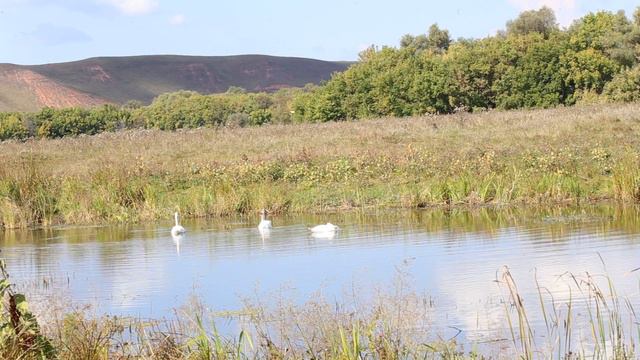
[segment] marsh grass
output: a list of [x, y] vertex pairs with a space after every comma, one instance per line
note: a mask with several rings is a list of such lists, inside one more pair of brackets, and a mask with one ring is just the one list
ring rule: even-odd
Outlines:
[[554, 294], [536, 280], [540, 313], [545, 326], [536, 333], [532, 327], [529, 316], [536, 305], [526, 306], [509, 269], [505, 267], [498, 282], [506, 291], [505, 314], [510, 328], [513, 345], [519, 357], [523, 359], [553, 358], [560, 359], [635, 359], [640, 333], [640, 325], [632, 303], [629, 299], [619, 296], [611, 279], [606, 273], [602, 275], [585, 274], [579, 275], [569, 273], [560, 275], [570, 285], [568, 299], [559, 301], [554, 298]]
[[390, 118], [338, 123], [279, 125], [233, 129], [200, 129], [172, 132], [137, 130], [72, 138], [0, 142], [0, 220], [5, 228], [58, 224], [125, 223], [166, 218], [177, 209], [186, 217], [220, 216], [250, 213], [264, 207], [275, 213], [322, 212], [340, 209], [411, 208], [515, 204], [576, 203], [607, 199], [625, 202], [640, 201], [640, 116], [640, 104], [605, 105], [539, 110], [446, 115], [401, 119]]

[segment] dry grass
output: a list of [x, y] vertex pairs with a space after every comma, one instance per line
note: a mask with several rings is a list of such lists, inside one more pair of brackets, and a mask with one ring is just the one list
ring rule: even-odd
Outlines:
[[384, 155], [392, 158], [405, 156], [409, 147], [428, 150], [437, 156], [437, 160], [445, 160], [484, 151], [500, 151], [496, 156], [512, 156], [535, 150], [547, 153], [553, 150], [570, 147], [594, 149], [599, 146], [613, 151], [640, 144], [637, 134], [640, 130], [640, 104], [563, 108], [548, 110], [496, 111], [474, 114], [460, 114], [414, 118], [365, 120], [357, 122], [287, 125], [274, 125], [246, 128], [199, 129], [170, 132], [155, 130], [136, 130], [73, 138], [32, 140], [25, 143], [9, 141], [0, 144], [0, 162], [4, 164], [14, 163], [17, 158], [30, 158], [46, 162], [46, 167], [51, 174], [68, 176], [92, 173], [106, 165], [130, 166], [142, 165], [153, 171], [183, 172], [186, 165], [211, 163], [230, 164], [246, 161], [253, 163], [304, 157], [315, 159], [369, 155]]
[[340, 208], [389, 207], [418, 207], [463, 204], [499, 204], [553, 202], [572, 202], [608, 199], [635, 202], [640, 196], [638, 163], [640, 144], [640, 104], [629, 104], [502, 112], [493, 112], [400, 119], [378, 119], [355, 122], [267, 126], [235, 129], [201, 129], [170, 132], [138, 130], [62, 139], [0, 143], [0, 200], [0, 220], [6, 228], [55, 223], [126, 222], [161, 218], [179, 208], [187, 216], [205, 216], [247, 212], [264, 206], [280, 212], [323, 211]]

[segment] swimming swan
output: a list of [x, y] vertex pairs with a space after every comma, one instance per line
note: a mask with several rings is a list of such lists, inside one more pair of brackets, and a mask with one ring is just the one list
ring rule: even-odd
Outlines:
[[308, 229], [313, 233], [329, 233], [337, 231], [339, 227], [330, 223], [326, 223], [328, 224], [323, 224], [315, 226]]
[[261, 230], [267, 230], [272, 228], [272, 223], [271, 221], [266, 219], [268, 212], [266, 209], [262, 209], [260, 212], [261, 218], [261, 220], [258, 226], [258, 229]]
[[175, 218], [175, 226], [172, 227], [171, 231], [171, 235], [175, 237], [176, 236], [183, 234], [186, 232], [185, 228], [180, 225], [179, 222], [178, 212], [175, 212], [174, 216]]
[[315, 239], [330, 240], [331, 240], [335, 239], [336, 235], [336, 231], [331, 231], [327, 232], [315, 232], [311, 233], [311, 237]]

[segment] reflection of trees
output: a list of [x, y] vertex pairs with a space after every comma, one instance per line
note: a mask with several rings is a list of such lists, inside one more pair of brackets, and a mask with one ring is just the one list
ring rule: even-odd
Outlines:
[[[278, 227], [306, 226], [329, 222], [346, 225], [342, 238], [349, 243], [349, 232], [392, 235], [413, 232], [432, 234], [444, 232], [450, 233], [452, 238], [461, 233], [482, 235], [494, 239], [502, 229], [511, 228], [555, 241], [561, 241], [572, 234], [583, 233], [587, 230], [605, 236], [610, 233], [635, 234], [640, 232], [640, 209], [636, 206], [618, 206], [614, 204], [603, 205], [540, 207], [469, 208], [429, 209], [411, 211], [403, 210], [368, 210], [275, 217], [274, 224]], [[91, 242], [124, 242], [134, 239], [143, 240], [145, 249], [149, 250], [154, 245], [146, 242], [164, 236], [164, 228], [171, 224], [157, 224], [105, 226], [99, 227], [79, 227], [27, 230], [7, 230], [0, 233], [0, 243], [5, 246], [44, 242], [60, 242], [76, 244]], [[212, 242], [209, 250], [212, 254], [219, 248], [250, 248], [262, 239], [255, 236], [248, 236], [245, 230], [254, 226], [258, 217], [249, 215], [244, 217], [226, 217], [193, 219], [184, 224], [188, 228], [211, 238]], [[278, 244], [277, 230], [265, 245]]]
[[[179, 281], [188, 282], [192, 273], [218, 274], [222, 269], [234, 271], [248, 264], [246, 273], [229, 275], [238, 278], [239, 287], [245, 286], [242, 281], [250, 281], [259, 264], [265, 264], [264, 272], [272, 270], [275, 263], [284, 262], [294, 257], [318, 260], [318, 272], [332, 267], [335, 254], [343, 252], [369, 266], [368, 259], [381, 260], [381, 269], [395, 265], [385, 262], [388, 257], [415, 256], [421, 268], [417, 270], [421, 284], [434, 292], [440, 306], [449, 304], [458, 324], [493, 335], [503, 319], [493, 283], [496, 269], [505, 264], [511, 264], [529, 304], [537, 300], [532, 270], [537, 268], [537, 279], [561, 300], [568, 295], [566, 283], [558, 280], [558, 276], [568, 271], [596, 273], [603, 271], [596, 250], [587, 248], [581, 238], [586, 237], [597, 246], [611, 246], [612, 251], [601, 254], [623, 290], [636, 287], [626, 285], [632, 278], [624, 279], [621, 275], [638, 266], [633, 255], [639, 250], [633, 245], [635, 234], [640, 233], [640, 208], [635, 206], [622, 207], [610, 204], [584, 206], [428, 209], [416, 211], [397, 210], [379, 211], [374, 210], [292, 216], [275, 216], [271, 235], [263, 238], [257, 228], [258, 214], [242, 217], [188, 220], [184, 225], [189, 231], [180, 245], [180, 258], [176, 254], [177, 249], [169, 234], [171, 219], [162, 223], [131, 226], [87, 227], [0, 232], [0, 241], [11, 257], [9, 264], [20, 268], [15, 272], [30, 279], [44, 275], [58, 275], [67, 270], [82, 273], [70, 282], [76, 286], [94, 286], [120, 303], [121, 307], [134, 306], [137, 300], [165, 291]], [[335, 239], [313, 239], [305, 226], [328, 222], [342, 225]], [[616, 244], [603, 244], [609, 236], [618, 236]], [[397, 252], [384, 250], [398, 244]], [[493, 301], [477, 303], [477, 299]], [[377, 276], [367, 273], [373, 280]]]
[[43, 228], [22, 230], [10, 229], [4, 229], [0, 228], [0, 244], [3, 246], [8, 246], [20, 244], [27, 244], [40, 242], [52, 236], [54, 231], [50, 228]]
[[113, 242], [130, 240], [133, 236], [131, 232], [131, 226], [125, 225], [116, 225], [112, 226], [101, 226], [79, 227], [70, 227], [59, 230], [60, 235], [64, 236], [64, 241], [70, 243], [81, 243], [89, 241], [106, 242]]

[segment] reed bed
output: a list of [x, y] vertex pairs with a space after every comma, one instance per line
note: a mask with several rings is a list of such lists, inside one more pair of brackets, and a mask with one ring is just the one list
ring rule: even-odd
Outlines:
[[536, 280], [538, 287], [538, 306], [545, 326], [536, 332], [532, 327], [530, 321], [531, 306], [526, 306], [509, 269], [502, 270], [500, 282], [506, 291], [505, 312], [509, 325], [513, 347], [520, 358], [525, 359], [637, 359], [637, 347], [640, 341], [640, 324], [633, 305], [633, 301], [628, 298], [619, 296], [610, 277], [605, 274], [573, 274], [569, 273], [560, 275], [571, 283], [569, 300], [558, 301], [554, 298], [554, 294]]
[[632, 203], [640, 201], [640, 104], [628, 104], [501, 112], [497, 111], [397, 119], [391, 118], [338, 123], [279, 125], [235, 129], [223, 128], [205, 128], [172, 132], [136, 130], [60, 139], [35, 139], [24, 142], [8, 141], [0, 143], [0, 227], [13, 228], [67, 224], [126, 223], [166, 218], [177, 209], [186, 217], [221, 216], [248, 213], [266, 207], [274, 213], [323, 212], [348, 209], [448, 207], [457, 206], [490, 206], [512, 204], [582, 203], [604, 199]]

